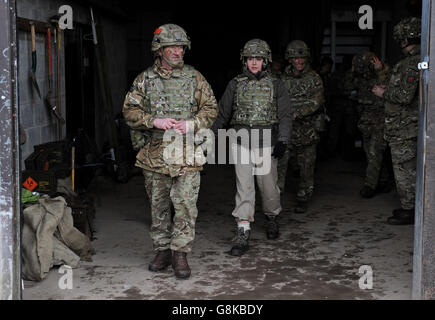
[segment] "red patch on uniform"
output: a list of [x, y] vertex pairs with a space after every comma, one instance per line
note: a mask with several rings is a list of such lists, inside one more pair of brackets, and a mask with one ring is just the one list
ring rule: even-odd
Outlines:
[[322, 86], [322, 92], [324, 92], [324, 88]]
[[159, 28], [155, 30], [154, 33], [155, 35], [156, 33], [156, 35], [161, 33], [162, 29], [160, 28]]
[[414, 82], [414, 79], [411, 75], [408, 79], [408, 82]]

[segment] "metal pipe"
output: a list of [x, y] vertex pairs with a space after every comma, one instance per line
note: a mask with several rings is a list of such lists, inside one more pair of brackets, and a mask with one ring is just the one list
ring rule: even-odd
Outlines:
[[16, 0], [11, 0], [0, 1], [0, 296], [1, 300], [21, 299], [21, 247], [20, 235], [21, 219], [20, 214], [21, 210], [20, 155], [19, 132], [19, 121], [17, 77], [18, 73], [16, 15]]

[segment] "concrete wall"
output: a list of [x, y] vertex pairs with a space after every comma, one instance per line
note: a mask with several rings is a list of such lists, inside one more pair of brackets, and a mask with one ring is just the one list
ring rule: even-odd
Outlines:
[[[22, 147], [22, 160], [32, 153], [34, 145], [58, 140], [57, 125], [56, 120], [32, 87], [30, 80], [31, 56], [31, 37], [28, 31], [18, 31], [19, 43], [19, 57], [18, 61], [19, 75], [19, 93], [20, 121], [27, 134], [27, 142]], [[121, 110], [127, 83], [127, 74], [126, 63], [127, 59], [126, 30], [123, 23], [117, 22], [115, 18], [94, 7], [94, 15], [101, 17], [98, 28], [103, 31], [106, 47], [106, 53], [109, 58], [108, 69], [110, 88], [113, 103], [114, 115]], [[83, 1], [78, 2], [61, 0], [17, 0], [17, 16], [38, 21], [48, 22], [50, 17], [57, 15], [60, 5], [70, 5], [73, 9], [73, 18], [74, 22], [89, 24], [90, 20], [89, 8], [82, 5]], [[36, 77], [40, 88], [43, 99], [48, 91], [48, 63], [46, 35], [36, 33], [37, 67]], [[96, 143], [100, 148], [108, 136], [107, 121], [103, 106], [99, 103], [96, 107]], [[65, 79], [63, 58], [64, 54], [64, 42], [62, 38], [61, 61], [61, 108], [64, 118], [68, 121], [65, 117]], [[56, 85], [56, 60], [53, 60], [54, 66], [54, 85]], [[64, 125], [62, 138], [65, 138], [66, 130]], [[72, 31], [64, 29], [63, 33]], [[97, 99], [99, 93], [97, 89], [96, 93]]]

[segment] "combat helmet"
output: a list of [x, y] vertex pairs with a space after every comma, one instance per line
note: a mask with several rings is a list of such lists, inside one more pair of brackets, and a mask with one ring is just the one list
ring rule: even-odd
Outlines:
[[372, 63], [372, 60], [375, 55], [373, 52], [367, 51], [360, 54], [356, 55], [353, 61], [354, 72], [359, 74], [363, 74], [370, 73], [374, 71], [374, 67]]
[[154, 31], [154, 35], [151, 46], [151, 50], [154, 52], [158, 51], [161, 47], [175, 45], [185, 46], [190, 49], [191, 45], [191, 42], [184, 29], [177, 25], [173, 24], [166, 24], [161, 26]]
[[272, 53], [270, 48], [266, 41], [259, 39], [252, 39], [247, 42], [244, 46], [240, 53], [240, 57], [242, 61], [245, 57], [260, 57], [264, 59], [266, 64], [271, 62], [272, 60]]
[[399, 42], [406, 39], [411, 39], [420, 38], [421, 34], [421, 19], [416, 17], [406, 17], [408, 18], [404, 18], [396, 25], [395, 26], [393, 32], [393, 36], [396, 41]]
[[291, 58], [301, 58], [305, 57], [310, 58], [310, 50], [306, 44], [306, 43], [300, 40], [292, 40], [287, 46], [285, 54], [285, 59], [287, 60]]

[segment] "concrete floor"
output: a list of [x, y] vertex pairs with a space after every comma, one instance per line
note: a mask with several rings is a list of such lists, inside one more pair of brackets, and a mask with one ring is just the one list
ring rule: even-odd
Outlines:
[[[97, 208], [95, 226], [97, 239], [92, 242], [97, 252], [92, 262], [82, 262], [79, 268], [73, 270], [73, 289], [60, 289], [58, 283], [62, 275], [56, 269], [52, 269], [47, 278], [38, 283], [25, 281], [24, 299], [376, 299], [409, 299], [411, 295], [413, 239], [413, 226], [391, 226], [385, 223], [391, 212], [399, 203], [397, 193], [382, 194], [368, 200], [360, 198], [358, 193], [363, 181], [364, 162], [346, 162], [336, 158], [319, 164], [317, 172], [317, 185], [308, 212], [304, 214], [293, 214], [295, 187], [294, 178], [288, 176], [287, 189], [282, 199], [283, 211], [281, 215], [281, 237], [277, 240], [267, 240], [264, 232], [265, 218], [258, 206], [249, 253], [239, 258], [227, 254], [234, 229], [234, 220], [231, 215], [234, 203], [235, 185], [233, 166], [207, 166], [202, 177], [196, 235], [193, 251], [188, 257], [192, 272], [191, 278], [187, 280], [176, 280], [171, 267], [161, 273], [152, 273], [146, 268], [154, 255], [148, 231], [150, 222], [149, 210], [143, 187], [143, 176], [135, 176], [126, 184], [114, 184], [102, 179], [101, 188], [101, 206]], [[367, 264], [373, 269], [373, 289], [359, 289], [359, 267]]]

